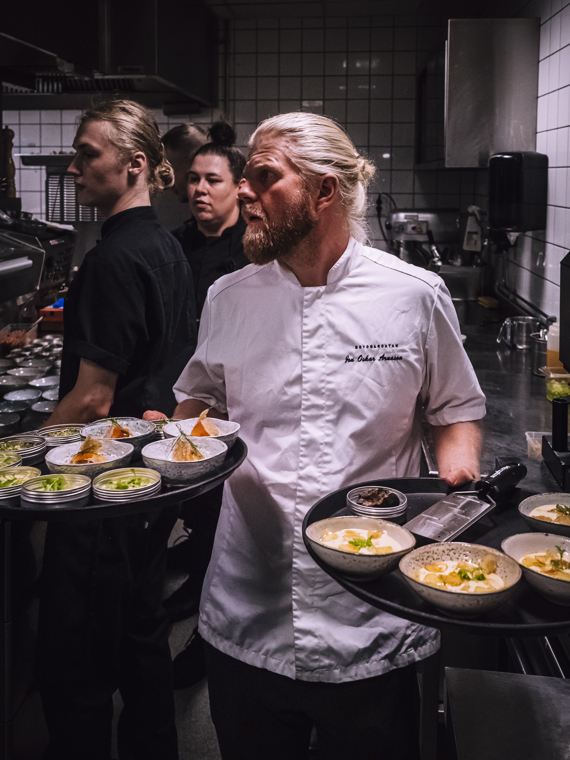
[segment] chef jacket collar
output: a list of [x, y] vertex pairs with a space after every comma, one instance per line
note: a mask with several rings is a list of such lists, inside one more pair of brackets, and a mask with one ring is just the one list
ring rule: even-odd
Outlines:
[[[351, 237], [344, 252], [331, 268], [328, 273], [326, 286], [316, 286], [323, 289], [337, 283], [349, 274], [353, 264], [355, 251], [358, 244], [356, 240]], [[299, 287], [302, 287], [294, 273], [277, 261], [273, 263], [277, 266], [278, 272], [286, 279]]]

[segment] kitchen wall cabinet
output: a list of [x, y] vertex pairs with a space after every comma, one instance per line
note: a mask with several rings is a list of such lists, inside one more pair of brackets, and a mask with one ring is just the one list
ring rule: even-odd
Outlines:
[[417, 163], [420, 168], [487, 168], [489, 156], [496, 152], [535, 151], [538, 83], [539, 35], [539, 18], [518, 18], [513, 19], [450, 19], [448, 23], [448, 37], [445, 50], [438, 50], [418, 78], [418, 124]]

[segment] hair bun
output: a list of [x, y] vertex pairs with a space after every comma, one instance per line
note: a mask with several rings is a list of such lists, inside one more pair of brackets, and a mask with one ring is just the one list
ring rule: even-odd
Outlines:
[[236, 132], [228, 122], [221, 120], [220, 121], [214, 122], [210, 128], [208, 134], [210, 141], [222, 146], [229, 147], [233, 146], [236, 140]]

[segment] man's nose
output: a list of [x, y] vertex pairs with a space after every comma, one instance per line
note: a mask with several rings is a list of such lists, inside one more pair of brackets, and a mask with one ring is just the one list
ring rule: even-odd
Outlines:
[[251, 201], [256, 200], [257, 197], [246, 178], [242, 178], [238, 186], [238, 190], [237, 194], [239, 200], [244, 201]]
[[77, 163], [78, 158], [76, 154], [67, 169], [67, 173], [74, 174], [79, 174], [80, 172]]

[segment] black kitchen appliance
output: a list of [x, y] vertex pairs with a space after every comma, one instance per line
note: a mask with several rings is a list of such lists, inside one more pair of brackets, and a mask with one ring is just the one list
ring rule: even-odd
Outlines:
[[548, 169], [548, 157], [544, 154], [529, 151], [496, 153], [489, 158], [489, 222], [491, 229], [515, 232], [546, 229]]

